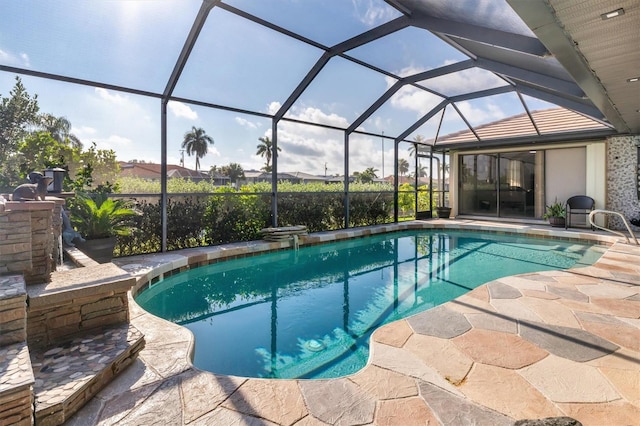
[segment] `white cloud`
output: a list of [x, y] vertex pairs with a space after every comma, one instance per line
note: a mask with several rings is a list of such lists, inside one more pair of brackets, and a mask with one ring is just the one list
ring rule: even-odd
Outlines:
[[304, 121], [339, 127], [346, 128], [350, 125], [347, 119], [334, 113], [327, 114], [318, 108], [310, 107], [304, 108], [292, 108], [286, 115], [286, 117], [297, 119]]
[[390, 101], [392, 106], [402, 109], [416, 112], [417, 116], [421, 116], [432, 109], [440, 103], [443, 99], [424, 90], [418, 89], [412, 86], [405, 85], [397, 92], [393, 95]]
[[187, 105], [181, 102], [175, 101], [169, 101], [167, 106], [170, 111], [177, 117], [181, 118], [185, 118], [189, 120], [197, 120], [198, 116], [197, 112], [192, 109]]
[[29, 57], [28, 56], [26, 53], [22, 53], [19, 55], [22, 62], [26, 67], [30, 67], [31, 66]]
[[394, 17], [397, 13], [390, 7], [384, 7], [374, 6], [374, 2], [371, 0], [352, 0], [352, 5], [353, 5], [356, 18], [369, 27], [374, 27]]
[[89, 138], [97, 134], [97, 129], [94, 128], [89, 126], [83, 126], [77, 127], [73, 126], [71, 130], [71, 133], [75, 134], [79, 139]]
[[281, 108], [281, 104], [279, 102], [275, 101], [270, 103], [269, 103], [267, 107], [267, 113], [273, 115]]
[[241, 117], [235, 117], [235, 121], [240, 125], [251, 129], [255, 129], [261, 126], [262, 124], [258, 122], [252, 122], [248, 120]]
[[95, 92], [102, 100], [118, 105], [123, 105], [128, 103], [129, 99], [127, 96], [116, 93], [111, 92], [103, 88], [94, 88]]
[[458, 72], [449, 74], [424, 81], [423, 84], [430, 88], [445, 94], [455, 94], [468, 93], [506, 85], [506, 82], [490, 72], [477, 68], [472, 68]]
[[27, 54], [23, 52], [23, 53], [16, 54], [0, 49], [0, 62], [10, 65], [15, 65], [25, 67], [31, 67], [30, 60]]
[[[300, 171], [324, 176], [326, 164], [328, 175], [342, 175], [344, 171], [344, 135], [343, 131], [286, 121], [281, 121], [278, 127], [278, 146], [283, 150], [279, 153], [278, 162], [278, 169], [283, 172], [293, 172]], [[350, 172], [361, 171], [369, 167], [373, 167], [379, 170], [381, 176], [382, 156], [380, 139], [363, 135], [353, 134], [350, 139]], [[347, 119], [336, 114], [326, 112], [318, 108], [294, 108], [287, 114], [288, 118], [313, 122], [317, 122], [345, 129], [348, 125]], [[393, 149], [389, 142], [385, 146], [385, 174], [389, 174], [393, 167]], [[249, 157], [249, 161], [243, 162], [243, 167], [261, 169], [265, 164], [263, 158], [254, 154]], [[273, 110], [277, 110], [280, 106], [276, 103], [272, 103]], [[263, 135], [271, 137], [271, 131], [267, 130]]]
[[472, 125], [479, 125], [484, 124], [501, 119], [506, 117], [507, 115], [499, 106], [493, 103], [488, 103], [481, 108], [474, 107], [471, 103], [465, 101], [456, 103], [456, 105], [460, 110], [463, 115], [467, 118]]
[[129, 138], [117, 135], [111, 135], [106, 138], [100, 138], [92, 139], [93, 142], [96, 142], [97, 147], [100, 149], [112, 149], [115, 151], [131, 146], [132, 142]]
[[[394, 71], [394, 75], [395, 74], [401, 77], [406, 77], [410, 76], [430, 70], [432, 68], [424, 67], [418, 67], [411, 65]], [[391, 77], [387, 76], [386, 75], [385, 79], [388, 88], [392, 86], [397, 80]]]
[[210, 155], [214, 157], [221, 157], [221, 154], [218, 149], [212, 146], [209, 146], [208, 151], [206, 155]]

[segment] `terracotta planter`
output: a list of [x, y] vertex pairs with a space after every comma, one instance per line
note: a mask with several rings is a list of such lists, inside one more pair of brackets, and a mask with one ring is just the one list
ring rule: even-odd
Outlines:
[[565, 227], [565, 218], [561, 217], [551, 217], [548, 219], [551, 226], [554, 227]]
[[111, 261], [113, 256], [113, 252], [116, 242], [116, 237], [104, 238], [87, 240], [84, 242], [77, 242], [76, 247], [86, 255], [92, 259], [99, 263], [107, 263]]

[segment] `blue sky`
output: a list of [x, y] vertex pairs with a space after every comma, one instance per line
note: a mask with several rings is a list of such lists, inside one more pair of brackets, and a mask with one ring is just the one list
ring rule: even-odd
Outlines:
[[[0, 64], [59, 74], [159, 93], [164, 89], [200, 4], [200, 0], [1, 0], [0, 5]], [[263, 113], [275, 113], [322, 54], [322, 50], [260, 26], [217, 7], [211, 12], [173, 95]], [[73, 132], [87, 145], [94, 141], [99, 148], [115, 149], [118, 159], [160, 162], [160, 100], [111, 90], [21, 76], [29, 92], [38, 95], [41, 111], [67, 117], [73, 123]], [[401, 15], [381, 0], [229, 0], [225, 3], [326, 45], [331, 46]], [[171, 101], [168, 116], [168, 162], [179, 164], [182, 136], [194, 126], [203, 128], [216, 141], [200, 164], [205, 169], [237, 162], [247, 170], [262, 168], [265, 160], [255, 155], [259, 137], [271, 135], [271, 120], [248, 114], [235, 113]], [[334, 57], [288, 112], [288, 117], [346, 128], [396, 80], [342, 58]], [[346, 53], [402, 77], [466, 59], [467, 57], [423, 29], [408, 28]], [[343, 174], [344, 132], [283, 121], [278, 126], [279, 170], [321, 174]], [[440, 102], [442, 98], [406, 85], [360, 127], [368, 132], [396, 136]], [[510, 94], [456, 104], [474, 126], [524, 111], [515, 94]], [[419, 84], [449, 95], [504, 85], [504, 81], [483, 70], [473, 69]], [[382, 138], [354, 134], [350, 140], [350, 172], [372, 167], [382, 170]], [[456, 113], [446, 112], [441, 134], [461, 130], [464, 125]], [[0, 72], [0, 95], [7, 96], [15, 81], [15, 74]], [[393, 171], [393, 142], [387, 139], [384, 143], [385, 175]], [[434, 138], [440, 114], [414, 133]], [[551, 106], [542, 102], [531, 102], [531, 110]], [[193, 167], [196, 159], [185, 157], [185, 166]], [[406, 145], [399, 156], [409, 159]]]

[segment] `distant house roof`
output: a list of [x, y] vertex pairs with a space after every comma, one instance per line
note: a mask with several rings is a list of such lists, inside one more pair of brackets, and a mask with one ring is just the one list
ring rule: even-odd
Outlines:
[[[135, 177], [153, 180], [160, 180], [161, 172], [161, 165], [153, 163], [139, 163], [119, 162], [121, 171], [119, 175], [127, 177]], [[185, 178], [193, 180], [206, 180], [210, 179], [210, 175], [205, 172], [192, 170], [181, 166], [168, 164], [167, 167], [167, 178]]]
[[[575, 132], [589, 130], [607, 130], [611, 128], [600, 122], [564, 108], [553, 108], [542, 110], [532, 111], [531, 115], [536, 127], [532, 123], [527, 112], [475, 127], [473, 128], [481, 140], [507, 139], [537, 135], [536, 126], [541, 135], [554, 133]], [[438, 137], [437, 145], [479, 141], [470, 129], [459, 131]], [[428, 143], [433, 144], [434, 140], [432, 138]]]
[[[319, 176], [302, 172], [278, 172], [277, 177], [278, 180], [286, 180], [294, 182], [310, 182], [314, 181], [321, 182], [327, 182], [331, 177]], [[244, 172], [245, 180], [254, 182], [259, 181], [271, 181], [271, 173], [262, 171], [249, 170]]]
[[291, 171], [289, 174], [295, 177], [304, 181], [318, 181], [323, 182], [327, 181], [328, 176], [320, 176], [302, 172], [295, 172], [291, 173]]

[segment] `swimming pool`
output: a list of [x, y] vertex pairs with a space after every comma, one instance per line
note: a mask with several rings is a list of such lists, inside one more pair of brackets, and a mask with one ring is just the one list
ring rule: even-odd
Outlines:
[[449, 301], [484, 283], [504, 276], [544, 270], [561, 269], [591, 264], [599, 258], [603, 248], [565, 241], [473, 232], [421, 230], [399, 232], [290, 250], [231, 260], [189, 270], [164, 279], [136, 296], [136, 301], [149, 312], [189, 328], [195, 336], [194, 364], [199, 368], [221, 374], [255, 377], [298, 378], [319, 378], [338, 377], [356, 372], [366, 364], [368, 356], [368, 341], [372, 332], [381, 325], [416, 313]]

